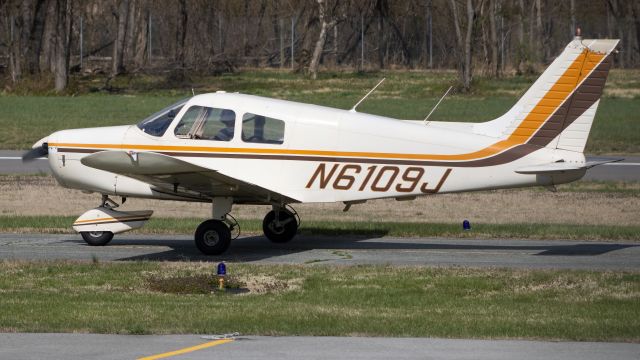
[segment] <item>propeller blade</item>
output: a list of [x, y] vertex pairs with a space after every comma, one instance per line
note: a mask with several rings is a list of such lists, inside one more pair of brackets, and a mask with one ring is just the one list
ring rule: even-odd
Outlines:
[[26, 152], [22, 155], [22, 161], [25, 162], [29, 162], [41, 157], [44, 157], [48, 155], [48, 143], [45, 142], [39, 147], [34, 148]]

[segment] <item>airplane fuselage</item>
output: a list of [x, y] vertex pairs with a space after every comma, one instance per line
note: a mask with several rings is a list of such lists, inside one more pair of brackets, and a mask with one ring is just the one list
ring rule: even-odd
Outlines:
[[[406, 121], [312, 105], [239, 94], [217, 93], [197, 96], [189, 100], [161, 137], [150, 136], [134, 125], [59, 131], [49, 136], [50, 166], [61, 185], [71, 188], [119, 196], [198, 201], [210, 201], [211, 195], [180, 191], [165, 192], [141, 181], [83, 165], [80, 161], [83, 157], [103, 150], [119, 150], [134, 154], [147, 151], [163, 154], [257, 185], [301, 202], [345, 202], [381, 198], [407, 198], [438, 193], [556, 184], [574, 180], [580, 176], [546, 178], [529, 174], [518, 174], [513, 170], [528, 164], [546, 162], [553, 158], [579, 162], [584, 160], [583, 154], [531, 145], [491, 150], [498, 138], [429, 126], [417, 121]], [[194, 105], [233, 110], [237, 114], [235, 128], [241, 129], [243, 114], [250, 113], [277, 118], [285, 122], [283, 144], [246, 143], [239, 134], [229, 141], [204, 140], [177, 137], [174, 131], [186, 109]], [[238, 202], [269, 203], [270, 199], [251, 199], [238, 193]], [[486, 149], [487, 154], [474, 154], [479, 149]], [[233, 196], [233, 190], [220, 195]]]

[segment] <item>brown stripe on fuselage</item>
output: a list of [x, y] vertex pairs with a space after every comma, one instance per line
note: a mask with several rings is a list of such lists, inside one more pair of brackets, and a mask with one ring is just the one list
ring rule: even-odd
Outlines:
[[77, 153], [94, 153], [98, 152], [105, 151], [104, 149], [97, 149], [79, 148], [58, 148], [58, 152]]

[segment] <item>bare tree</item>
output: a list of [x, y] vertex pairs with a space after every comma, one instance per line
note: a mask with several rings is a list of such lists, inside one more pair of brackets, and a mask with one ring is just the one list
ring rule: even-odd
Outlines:
[[[324, 50], [328, 32], [338, 23], [336, 17], [330, 20], [328, 19], [329, 15], [327, 12], [327, 5], [325, 0], [317, 0], [319, 10], [320, 32], [316, 42], [310, 65], [309, 70], [313, 79], [317, 79], [317, 74], [321, 57]], [[332, 13], [335, 12], [338, 2], [337, 0], [334, 4]]]
[[9, 65], [12, 83], [16, 83], [20, 80], [22, 73], [21, 59], [20, 50], [21, 49], [20, 42], [20, 34], [21, 26], [16, 24], [16, 20], [11, 14], [8, 18], [9, 36], [8, 49], [9, 47]]
[[[450, 3], [453, 15], [453, 21], [455, 30], [457, 47], [456, 52], [456, 57], [458, 65], [459, 78], [465, 92], [470, 90], [472, 78], [472, 37], [475, 20], [475, 12], [473, 0], [466, 0], [466, 22], [463, 23], [458, 13], [458, 6], [455, 0], [450, 0]], [[462, 34], [463, 27], [465, 31], [464, 38]]]
[[525, 39], [525, 9], [524, 0], [519, 0], [518, 3], [518, 41], [516, 46], [515, 67], [517, 75], [524, 73], [521, 67], [522, 63], [526, 61], [526, 55], [527, 55], [525, 42], [524, 37]]
[[501, 0], [491, 0], [489, 4], [490, 36], [491, 34], [491, 69], [490, 73], [493, 77], [497, 78], [501, 76], [501, 67], [499, 62], [498, 39], [496, 23], [496, 19], [498, 15], [498, 7]]
[[54, 72], [55, 78], [55, 88], [56, 92], [61, 92], [66, 88], [68, 83], [69, 55], [70, 40], [71, 36], [72, 12], [71, 0], [56, 0], [56, 24], [57, 22], [55, 37], [55, 68]]
[[120, 0], [118, 4], [117, 10], [114, 14], [116, 18], [117, 22], [116, 38], [113, 46], [112, 59], [112, 68], [111, 75], [114, 76], [124, 72], [124, 53], [127, 21], [129, 9], [129, 0]]
[[176, 29], [176, 61], [179, 67], [183, 70], [185, 66], [185, 46], [187, 31], [188, 13], [187, 4], [186, 0], [179, 0], [179, 17]]

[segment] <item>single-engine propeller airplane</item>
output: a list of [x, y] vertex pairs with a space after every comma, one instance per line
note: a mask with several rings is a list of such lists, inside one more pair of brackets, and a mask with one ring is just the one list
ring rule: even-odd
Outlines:
[[169, 106], [135, 125], [65, 130], [56, 132], [40, 140], [23, 157], [24, 161], [47, 155], [54, 175], [60, 186], [102, 194], [101, 205], [86, 212], [74, 222], [73, 227], [89, 245], [105, 245], [118, 233], [141, 227], [151, 218], [152, 211], [119, 211], [110, 196], [123, 198], [148, 198], [212, 203], [212, 218], [201, 223], [195, 232], [195, 244], [204, 254], [220, 254], [228, 249], [237, 223], [229, 214], [234, 204], [260, 204], [272, 207], [263, 220], [263, 231], [268, 239], [278, 243], [290, 241], [298, 231], [299, 219], [290, 204], [316, 202], [343, 202], [347, 207], [373, 199], [390, 198], [405, 200], [432, 194], [534, 186], [551, 187], [580, 179], [588, 168], [613, 160], [587, 161], [583, 153], [618, 40], [586, 40], [576, 37], [507, 113], [494, 120], [481, 123], [409, 121], [320, 106], [234, 93], [219, 92], [194, 96]]

